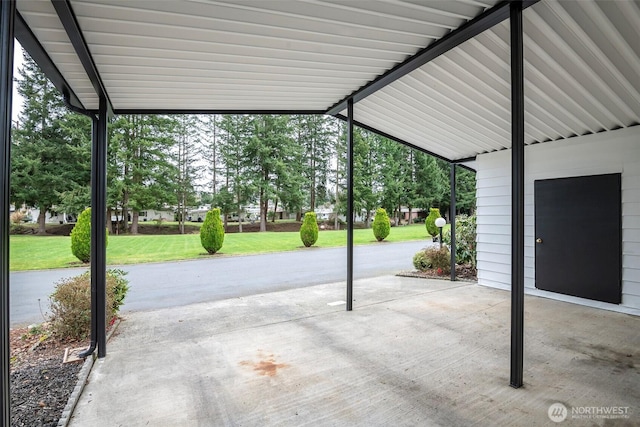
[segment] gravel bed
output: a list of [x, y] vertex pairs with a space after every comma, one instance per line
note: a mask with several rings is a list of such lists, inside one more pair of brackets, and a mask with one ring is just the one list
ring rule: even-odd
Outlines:
[[38, 361], [34, 364], [25, 364], [12, 371], [10, 376], [11, 398], [11, 427], [23, 427], [57, 426], [58, 422], [78, 379], [78, 374], [82, 366], [82, 363], [73, 363], [63, 364], [59, 356]]

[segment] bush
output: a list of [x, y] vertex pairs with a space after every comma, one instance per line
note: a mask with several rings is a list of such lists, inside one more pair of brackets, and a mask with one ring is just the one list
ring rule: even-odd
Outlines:
[[206, 249], [209, 254], [214, 254], [222, 247], [224, 240], [224, 230], [220, 214], [220, 209], [216, 208], [207, 212], [205, 219], [200, 230], [200, 238], [202, 246]]
[[430, 261], [433, 269], [441, 270], [445, 274], [449, 274], [451, 270], [450, 266], [451, 260], [450, 250], [446, 247], [438, 248], [433, 247], [425, 250], [426, 256]]
[[315, 212], [307, 212], [305, 214], [303, 222], [300, 229], [300, 236], [303, 243], [305, 247], [309, 247], [316, 243], [318, 236], [319, 231], [317, 223], [316, 216]]
[[[476, 216], [457, 215], [455, 220], [456, 236], [456, 262], [459, 264], [471, 264], [475, 269], [476, 265]], [[449, 229], [446, 229], [443, 235], [443, 240], [447, 245], [451, 246], [451, 234]]]
[[378, 241], [382, 241], [389, 235], [390, 231], [390, 220], [384, 208], [378, 208], [376, 212], [372, 226], [374, 235]]
[[[79, 215], [76, 223], [71, 232], [71, 248], [73, 255], [77, 257], [81, 261], [85, 263], [90, 262], [91, 244], [91, 208], [87, 208]], [[108, 231], [105, 237], [105, 245], [108, 245]]]
[[14, 211], [10, 216], [10, 221], [15, 225], [20, 225], [25, 217], [26, 217], [25, 213], [24, 213], [20, 211]]
[[440, 269], [445, 274], [450, 274], [450, 251], [445, 247], [441, 248], [431, 247], [430, 248], [424, 249], [415, 254], [413, 258], [413, 264], [416, 269], [420, 271], [425, 271], [429, 269]]
[[430, 262], [431, 261], [427, 259], [426, 255], [425, 250], [421, 250], [414, 255], [413, 260], [413, 264], [416, 269], [420, 271], [425, 271], [431, 268], [432, 266]]
[[441, 217], [440, 213], [438, 208], [430, 208], [430, 212], [428, 216], [425, 221], [426, 227], [428, 234], [433, 237], [437, 237], [439, 230], [437, 226], [436, 228], [435, 221], [436, 219]]
[[[91, 326], [91, 297], [90, 272], [86, 272], [78, 276], [63, 279], [55, 284], [56, 288], [54, 292], [50, 297], [51, 321], [52, 332], [61, 339], [82, 340], [88, 336]], [[116, 317], [128, 291], [128, 281], [124, 278], [126, 272], [119, 270], [108, 270], [106, 277], [106, 290], [107, 320], [110, 324]]]

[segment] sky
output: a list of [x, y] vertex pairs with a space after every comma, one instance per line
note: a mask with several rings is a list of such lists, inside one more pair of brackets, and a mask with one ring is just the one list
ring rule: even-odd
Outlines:
[[[17, 120], [20, 113], [22, 107], [23, 101], [22, 97], [18, 94], [16, 81], [15, 80], [13, 84], [12, 107], [12, 120], [15, 121]], [[16, 40], [14, 50], [14, 78], [18, 77], [18, 68], [22, 66], [23, 61], [22, 48], [20, 44]]]

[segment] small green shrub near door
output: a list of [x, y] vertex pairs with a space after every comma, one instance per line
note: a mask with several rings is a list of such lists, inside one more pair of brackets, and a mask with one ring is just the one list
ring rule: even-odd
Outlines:
[[318, 238], [319, 229], [317, 223], [316, 215], [315, 212], [307, 212], [305, 214], [303, 222], [300, 229], [300, 237], [305, 247], [309, 247], [315, 244]]
[[379, 207], [376, 212], [372, 227], [374, 235], [377, 241], [381, 241], [385, 239], [389, 235], [390, 231], [390, 220], [387, 214], [385, 209]]
[[220, 214], [220, 209], [216, 208], [207, 212], [205, 219], [200, 230], [200, 237], [201, 243], [205, 250], [210, 254], [214, 254], [221, 249], [224, 241], [224, 229]]

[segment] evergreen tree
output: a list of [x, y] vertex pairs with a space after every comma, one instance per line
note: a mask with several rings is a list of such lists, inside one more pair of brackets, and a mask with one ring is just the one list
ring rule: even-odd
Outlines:
[[364, 212], [365, 220], [365, 227], [369, 228], [371, 219], [371, 215], [378, 204], [379, 198], [379, 170], [380, 164], [379, 147], [381, 138], [379, 136], [367, 131], [359, 129], [354, 129], [354, 212]]
[[[225, 199], [225, 205], [220, 205], [225, 213], [224, 222], [225, 231], [227, 228], [227, 215], [232, 212], [236, 212], [239, 219], [239, 232], [242, 232], [243, 206], [250, 200], [252, 193], [245, 167], [245, 154], [246, 146], [250, 137], [249, 116], [235, 115], [226, 115], [221, 118], [219, 125], [220, 133], [220, 151], [224, 166], [223, 170], [224, 180], [223, 188], [227, 193], [231, 193], [233, 197], [234, 210], [225, 212], [225, 210], [228, 206]], [[222, 197], [227, 197], [223, 193]]]
[[177, 169], [177, 178], [175, 182], [175, 192], [177, 200], [177, 215], [180, 234], [184, 234], [184, 225], [187, 215], [187, 208], [196, 204], [195, 196], [196, 194], [195, 185], [196, 181], [200, 176], [200, 168], [196, 162], [200, 158], [198, 118], [194, 116], [182, 115], [177, 117], [177, 127], [175, 128], [174, 139], [175, 143], [174, 152], [174, 163]]
[[108, 156], [108, 189], [110, 206], [121, 206], [124, 231], [128, 230], [129, 217], [131, 221], [130, 234], [137, 234], [139, 212], [148, 209], [161, 209], [165, 206], [175, 204], [178, 172], [177, 166], [171, 162], [171, 150], [174, 142], [172, 136], [178, 126], [178, 122], [172, 118], [164, 116], [136, 115], [121, 115], [114, 120], [110, 136], [110, 152]]
[[18, 91], [24, 99], [23, 109], [19, 117], [19, 125], [14, 134], [12, 157], [12, 180], [11, 197], [16, 205], [25, 204], [39, 209], [38, 232], [42, 234], [45, 230], [46, 211], [62, 208], [63, 199], [60, 195], [66, 195], [69, 202], [73, 193], [82, 193], [82, 188], [87, 186], [90, 176], [89, 169], [90, 131], [84, 137], [81, 132], [87, 128], [87, 120], [74, 117], [65, 108], [59, 93], [25, 51], [23, 67], [19, 69]]
[[289, 120], [287, 116], [263, 115], [250, 117], [252, 134], [247, 144], [245, 154], [245, 169], [248, 174], [249, 181], [257, 193], [260, 211], [260, 231], [266, 231], [267, 214], [269, 200], [275, 200], [277, 185], [277, 181], [286, 182], [289, 171], [288, 161], [294, 148], [294, 141], [290, 135]]
[[219, 117], [216, 115], [207, 115], [202, 118], [203, 131], [204, 135], [203, 152], [203, 158], [206, 162], [208, 166], [207, 168], [211, 175], [210, 184], [211, 194], [213, 195], [217, 194], [220, 187], [220, 182], [222, 177], [223, 163], [220, 148], [220, 140]]
[[302, 172], [302, 176], [305, 182], [309, 209], [313, 211], [318, 205], [326, 200], [328, 191], [327, 184], [329, 180], [330, 164], [332, 149], [332, 145], [331, 140], [335, 131], [332, 118], [316, 115], [302, 115], [293, 117], [293, 122], [295, 129], [295, 136], [300, 146], [304, 149], [302, 161], [304, 165]]
[[474, 214], [476, 207], [476, 176], [474, 172], [458, 167], [456, 171], [456, 210], [459, 212], [470, 215]]

